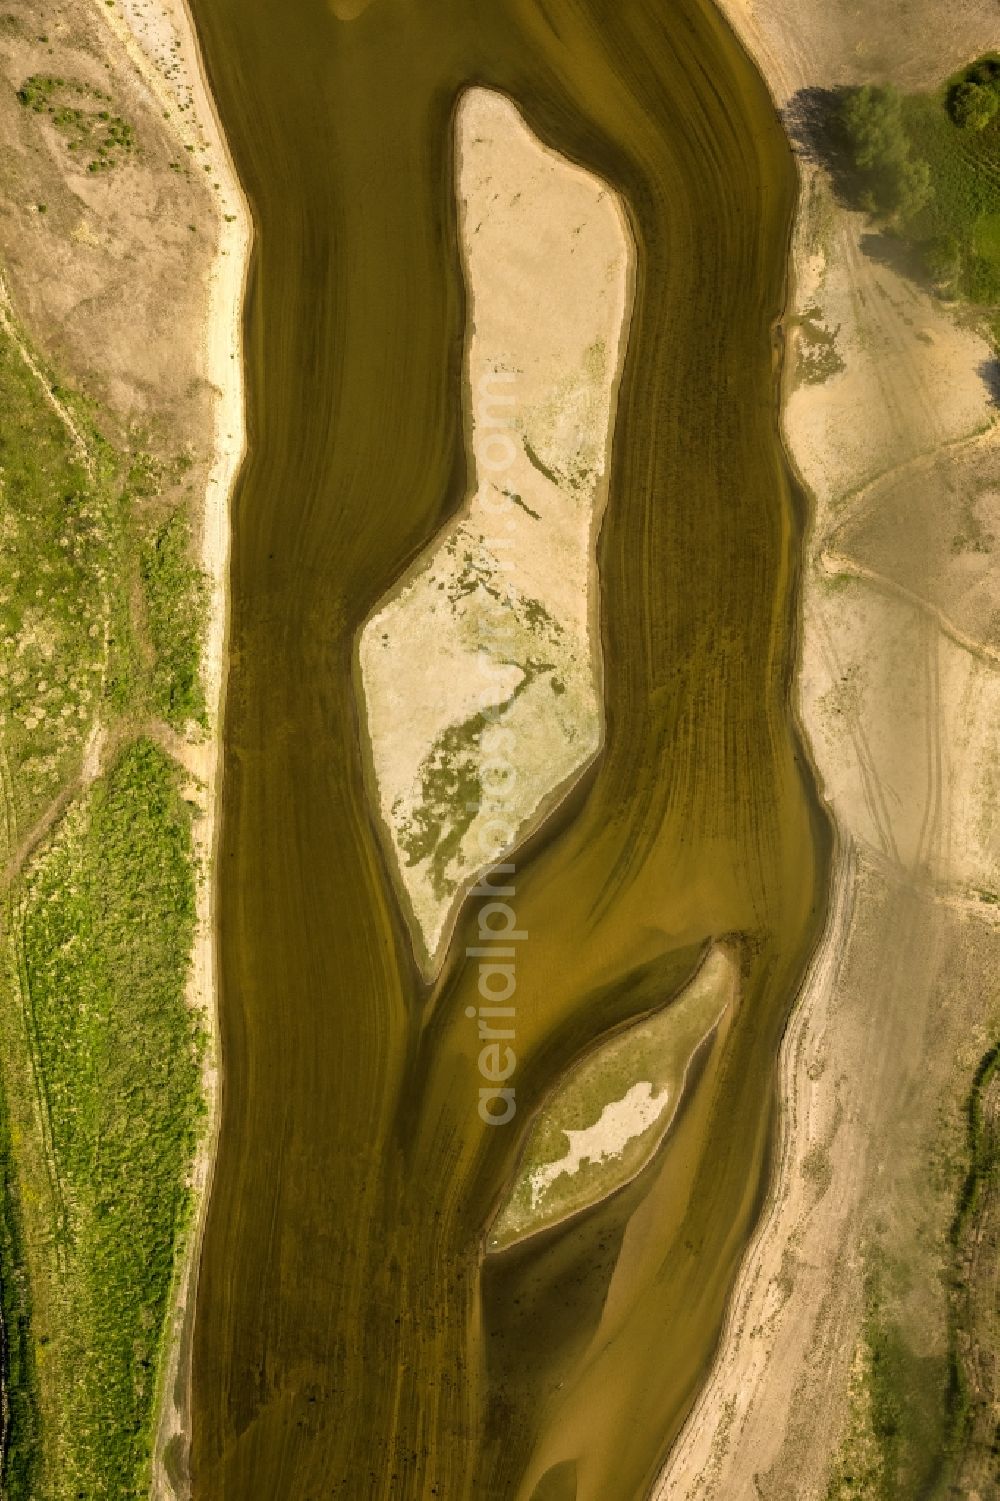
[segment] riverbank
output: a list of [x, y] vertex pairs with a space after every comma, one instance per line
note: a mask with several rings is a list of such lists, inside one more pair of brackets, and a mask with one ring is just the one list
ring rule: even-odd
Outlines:
[[221, 726], [224, 713], [228, 607], [229, 502], [246, 444], [242, 336], [243, 305], [252, 240], [251, 214], [235, 172], [203, 68], [193, 20], [183, 0], [122, 0], [121, 14], [94, 0], [95, 8], [123, 46], [141, 78], [162, 105], [181, 146], [207, 174], [214, 198], [216, 246], [208, 281], [201, 359], [203, 377], [213, 389], [213, 444], [200, 527], [200, 560], [209, 585], [203, 666], [208, 717], [205, 732], [194, 742], [178, 742], [175, 751], [191, 778], [190, 793], [201, 814], [194, 827], [196, 855], [202, 875], [198, 888], [197, 930], [189, 987], [189, 1005], [207, 1019], [212, 1040], [202, 1069], [208, 1122], [191, 1171], [195, 1203], [193, 1226], [176, 1281], [170, 1346], [164, 1357], [160, 1376], [161, 1410], [153, 1467], [153, 1497], [164, 1501], [189, 1495], [190, 1391], [191, 1340], [200, 1250], [215, 1155], [222, 1079], [218, 1042], [215, 924], [216, 854], [222, 782]]
[[[16, 1288], [17, 1386], [6, 1478], [11, 1494], [100, 1494], [108, 1483], [146, 1487], [163, 1362], [174, 1358], [163, 1330], [179, 1253], [192, 1246], [192, 1164], [215, 1088], [208, 867], [213, 831], [224, 606], [225, 495], [242, 434], [219, 395], [239, 367], [234, 306], [232, 349], [224, 351], [217, 300], [235, 302], [215, 228], [232, 230], [191, 100], [174, 98], [142, 60], [115, 12], [86, 0], [57, 4], [11, 5], [0, 23], [1, 109], [7, 147], [0, 203], [0, 255], [3, 271], [5, 625], [0, 669], [3, 817], [2, 1083], [9, 1134], [3, 1165], [21, 1262], [4, 1270], [4, 1289]], [[202, 627], [211, 634], [210, 663], [202, 659]]]
[[[949, 1313], [942, 1285], [951, 1268], [949, 1229], [964, 1170], [964, 1106], [973, 1072], [999, 1021], [991, 983], [1000, 943], [994, 899], [1000, 877], [996, 802], [990, 768], [996, 761], [995, 575], [990, 584], [997, 435], [988, 375], [993, 355], [972, 322], [902, 275], [864, 217], [841, 208], [801, 129], [809, 90], [891, 79], [906, 88], [928, 88], [989, 43], [994, 18], [985, 4], [872, 13], [809, 4], [791, 18], [780, 4], [734, 2], [724, 8], [769, 83], [798, 149], [801, 190], [795, 237], [783, 408], [784, 441], [814, 500], [805, 564], [802, 639], [795, 694], [821, 785], [838, 821], [839, 849], [829, 924], [783, 1045], [779, 1081], [782, 1122], [769, 1204], [739, 1275], [716, 1363], [655, 1494], [680, 1501], [751, 1500], [765, 1484], [770, 1496], [806, 1501], [851, 1495], [846, 1475], [863, 1476], [867, 1494], [916, 1494], [942, 1443], [949, 1412]], [[883, 1423], [886, 1402], [910, 1415], [894, 1437]]]

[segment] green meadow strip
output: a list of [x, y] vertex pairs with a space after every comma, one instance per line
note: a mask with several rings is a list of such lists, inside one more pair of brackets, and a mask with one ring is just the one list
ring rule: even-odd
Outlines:
[[20, 1028], [4, 1021], [5, 1073], [17, 1133], [31, 1143], [23, 1163], [45, 1163], [45, 1182], [32, 1183], [30, 1169], [19, 1184], [28, 1279], [39, 1290], [27, 1363], [37, 1362], [41, 1433], [41, 1481], [37, 1494], [56, 1501], [84, 1496], [134, 1498], [146, 1495], [159, 1357], [179, 1238], [189, 1219], [188, 1173], [200, 1121], [200, 1021], [188, 1007], [184, 989], [195, 924], [195, 880], [191, 844], [191, 813], [179, 790], [177, 768], [155, 744], [143, 739], [128, 746], [110, 771], [68, 815], [12, 900], [7, 975], [16, 979], [22, 1013]]
[[[205, 717], [200, 677], [205, 582], [195, 564], [186, 498], [176, 498], [189, 458], [165, 461], [109, 443], [101, 411], [62, 385], [9, 316], [0, 332], [0, 848], [5, 876], [0, 892], [0, 1311], [2, 1318], [3, 1501], [72, 1501], [145, 1496], [170, 1289], [190, 1209], [187, 1182], [201, 1118], [201, 1020], [188, 1009], [186, 987], [195, 923], [196, 872], [183, 772], [156, 743], [165, 722], [178, 732]], [[97, 727], [105, 731], [104, 774], [83, 764]]]

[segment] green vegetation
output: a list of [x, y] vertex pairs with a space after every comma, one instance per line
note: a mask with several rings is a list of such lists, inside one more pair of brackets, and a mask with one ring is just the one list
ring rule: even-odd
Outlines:
[[947, 92], [947, 105], [951, 117], [960, 128], [974, 131], [981, 130], [992, 121], [1000, 105], [1000, 58], [987, 54], [950, 81]]
[[83, 1496], [136, 1497], [145, 1496], [159, 1345], [172, 1278], [177, 1237], [188, 1209], [184, 1177], [193, 1152], [200, 1105], [199, 1022], [187, 1007], [184, 991], [196, 917], [190, 810], [179, 793], [177, 767], [150, 741], [128, 745], [110, 771], [65, 818], [53, 841], [11, 900], [7, 982], [25, 1003], [20, 1027], [4, 1014], [5, 1083], [18, 1131], [46, 1162], [46, 1182], [33, 1188], [26, 1259], [34, 1288], [34, 1353], [42, 1428], [42, 1495], [55, 1501]]
[[947, 1357], [917, 1353], [891, 1310], [903, 1290], [898, 1284], [906, 1274], [876, 1250], [869, 1253], [865, 1287], [865, 1311], [862, 1340], [851, 1385], [851, 1426], [845, 1446], [828, 1484], [827, 1501], [916, 1501], [939, 1494], [947, 1443], [949, 1374]]
[[850, 187], [859, 204], [883, 219], [889, 228], [918, 251], [927, 273], [944, 292], [994, 311], [1000, 302], [1000, 58], [986, 57], [950, 79], [934, 94], [904, 95], [894, 88], [869, 86], [847, 92], [841, 110], [848, 159], [854, 175]]
[[[197, 676], [206, 612], [205, 580], [191, 558], [188, 526], [181, 511], [172, 512], [165, 523], [139, 519], [139, 507], [150, 505], [162, 483], [175, 481], [183, 465], [179, 460], [169, 475], [146, 454], [122, 455], [102, 438], [85, 407], [52, 382], [52, 388], [87, 441], [82, 453], [12, 339], [0, 332], [0, 537], [5, 565], [0, 582], [0, 764], [6, 808], [6, 856], [76, 775], [94, 718], [125, 717], [138, 724], [150, 713], [181, 729], [186, 718], [202, 721], [205, 706]], [[0, 820], [0, 851], [5, 842]]]
[[955, 123], [962, 129], [981, 130], [986, 127], [997, 113], [1000, 97], [996, 89], [972, 82], [963, 82], [956, 88], [952, 97], [950, 112]]
[[861, 175], [864, 205], [870, 210], [901, 221], [912, 218], [926, 203], [931, 195], [930, 169], [927, 162], [913, 156], [903, 116], [903, 99], [896, 88], [865, 85], [849, 93], [844, 106], [844, 123], [855, 166]]
[[906, 1309], [918, 1277], [924, 1278], [923, 1309], [941, 1294], [927, 1284], [927, 1271], [871, 1245], [866, 1252], [865, 1311], [861, 1343], [851, 1380], [849, 1428], [841, 1456], [828, 1485], [827, 1501], [936, 1501], [947, 1496], [973, 1494], [981, 1481], [995, 1474], [998, 1450], [993, 1387], [969, 1378], [977, 1370], [991, 1371], [994, 1364], [995, 1295], [994, 1217], [1000, 1168], [1000, 1141], [994, 1116], [984, 1106], [1000, 1071], [1000, 1044], [981, 1059], [965, 1109], [967, 1137], [965, 1161], [944, 1157], [940, 1190], [950, 1193], [961, 1173], [957, 1207], [937, 1265], [940, 1282], [947, 1288], [946, 1342], [930, 1339], [936, 1353], [926, 1353], [929, 1330]]
[[12, 340], [0, 334], [0, 533], [5, 564], [0, 582], [0, 717], [9, 783], [6, 790], [14, 805], [7, 815], [26, 827], [54, 796], [77, 765], [101, 695], [105, 652], [106, 592], [120, 531], [113, 462], [96, 443], [90, 471]]
[[151, 682], [153, 707], [173, 728], [182, 729], [187, 721], [205, 722], [205, 699], [200, 670], [201, 654], [207, 611], [207, 592], [203, 573], [192, 561], [190, 526], [185, 510], [177, 509], [143, 544], [140, 563], [145, 602], [147, 631], [155, 658]]
[[[484, 713], [477, 712], [465, 721], [449, 727], [438, 736], [420, 767], [420, 801], [400, 826], [399, 843], [409, 867], [429, 859], [432, 884], [436, 897], [441, 898], [455, 891], [456, 882], [448, 875], [448, 867], [458, 854], [463, 840], [476, 815], [483, 793], [479, 769], [478, 749], [481, 735], [489, 723]], [[501, 708], [507, 709], [516, 694]]]
[[[601, 1200], [628, 1181], [645, 1165], [666, 1133], [679, 1099], [688, 1066], [700, 1043], [717, 1023], [733, 992], [733, 962], [722, 950], [714, 950], [684, 993], [646, 1020], [623, 1031], [592, 1052], [557, 1084], [532, 1126], [513, 1186], [491, 1232], [489, 1247], [496, 1250]], [[649, 1125], [606, 1156], [585, 1156], [554, 1176], [551, 1168], [567, 1161], [572, 1145], [570, 1133], [584, 1132], [600, 1121], [605, 1110], [624, 1100], [637, 1083], [652, 1086], [648, 1099], [656, 1108]]]
[[[144, 451], [127, 453], [101, 437], [98, 413], [52, 378], [36, 355], [34, 370], [12, 334], [0, 329], [0, 534], [4, 563], [0, 585], [0, 850], [5, 876], [0, 892], [0, 1299], [6, 1343], [2, 1375], [10, 1419], [1, 1489], [5, 1501], [56, 1501], [145, 1495], [160, 1348], [199, 1110], [201, 1022], [186, 1009], [185, 992], [196, 905], [190, 810], [180, 791], [181, 773], [150, 738], [164, 719], [177, 729], [205, 714], [198, 673], [205, 608], [205, 584], [192, 559], [185, 503], [172, 495], [188, 461], [159, 462]], [[84, 750], [98, 725], [119, 749], [110, 769], [84, 790]]]
[[[526, 648], [524, 659], [517, 662], [524, 675], [508, 697], [488, 711], [478, 711], [462, 722], [449, 726], [438, 736], [420, 766], [420, 798], [409, 817], [400, 821], [398, 838], [408, 866], [428, 860], [433, 889], [438, 899], [452, 894], [458, 882], [449, 875], [449, 866], [459, 854], [464, 838], [485, 798], [479, 769], [482, 756], [482, 738], [492, 724], [503, 723], [503, 716], [541, 673], [552, 670], [553, 663], [537, 661]], [[538, 601], [529, 600], [524, 612], [529, 633], [542, 622], [555, 624]], [[518, 657], [516, 640], [507, 645], [512, 660]], [[399, 804], [392, 811], [398, 816]]]
[[92, 173], [109, 170], [136, 150], [134, 127], [105, 107], [113, 102], [111, 96], [94, 87], [80, 82], [42, 75], [33, 75], [27, 79], [18, 91], [18, 98], [23, 106], [37, 114], [45, 114], [65, 139], [71, 152], [93, 153], [86, 169]]
[[993, 1181], [1000, 1166], [996, 1142], [984, 1119], [983, 1098], [1000, 1068], [1000, 1043], [989, 1050], [980, 1062], [966, 1108], [967, 1115], [970, 1161], [951, 1231], [953, 1245], [959, 1245], [966, 1228], [978, 1209], [981, 1198]]
[[4, 1342], [0, 1348], [0, 1380], [7, 1398], [7, 1446], [0, 1478], [0, 1490], [6, 1501], [31, 1501], [35, 1494], [39, 1442], [36, 1374], [31, 1331], [30, 1298], [24, 1251], [22, 1213], [6, 1104], [0, 1087], [0, 1317]]
[[951, 1229], [951, 1241], [954, 1255], [949, 1302], [950, 1328], [951, 1400], [949, 1457], [953, 1471], [951, 1482], [964, 1493], [972, 1488], [967, 1482], [996, 1473], [1000, 1454], [1000, 1434], [995, 1419], [996, 1388], [970, 1381], [970, 1366], [995, 1367], [995, 1328], [996, 1320], [994, 1248], [996, 1239], [997, 1190], [1000, 1185], [1000, 1143], [994, 1102], [991, 1114], [984, 1108], [1000, 1074], [1000, 1043], [989, 1050], [978, 1066], [966, 1107], [969, 1162]]
[[882, 1457], [883, 1495], [905, 1501], [932, 1493], [940, 1471], [946, 1428], [947, 1361], [941, 1356], [922, 1356], [913, 1349], [901, 1327], [887, 1315], [882, 1305], [878, 1273], [873, 1273], [866, 1291], [866, 1335], [871, 1357], [872, 1381], [872, 1426]]

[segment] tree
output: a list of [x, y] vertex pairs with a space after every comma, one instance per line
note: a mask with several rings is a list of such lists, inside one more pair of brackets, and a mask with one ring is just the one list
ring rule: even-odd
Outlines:
[[879, 170], [890, 164], [901, 164], [909, 157], [909, 147], [903, 123], [900, 96], [896, 88], [865, 85], [849, 93], [844, 108], [844, 123], [851, 146], [855, 166], [862, 171]]
[[902, 111], [902, 100], [898, 90], [890, 86], [866, 85], [850, 92], [845, 102], [842, 119], [854, 166], [861, 176], [862, 200], [872, 211], [899, 220], [911, 219], [928, 202], [932, 192], [930, 170], [926, 162], [912, 157]]
[[980, 132], [994, 119], [1000, 106], [1000, 96], [994, 87], [973, 82], [963, 82], [955, 88], [951, 101], [951, 114], [954, 121], [960, 128]]
[[909, 159], [887, 176], [885, 187], [885, 202], [889, 212], [904, 221], [914, 218], [931, 199], [933, 192], [929, 165], [925, 160]]

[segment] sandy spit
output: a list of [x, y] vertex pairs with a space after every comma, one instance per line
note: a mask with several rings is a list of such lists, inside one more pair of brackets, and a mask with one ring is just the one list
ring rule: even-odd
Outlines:
[[[215, 1156], [222, 1083], [218, 1043], [214, 870], [222, 780], [221, 729], [224, 707], [228, 620], [228, 568], [230, 545], [230, 498], [246, 447], [242, 313], [252, 241], [252, 220], [208, 85], [187, 0], [122, 0], [121, 10], [92, 2], [195, 163], [206, 171], [216, 199], [216, 250], [206, 290], [204, 325], [197, 370], [215, 392], [213, 455], [201, 515], [193, 518], [201, 541], [201, 563], [209, 582], [209, 615], [203, 670], [209, 723], [207, 732], [178, 746], [178, 756], [191, 778], [190, 794], [201, 812], [193, 831], [200, 870], [196, 936], [188, 987], [190, 1005], [203, 1014], [209, 1038], [204, 1073], [208, 1125], [191, 1172], [195, 1196], [194, 1229], [176, 1279], [171, 1335], [160, 1372], [161, 1409], [154, 1450], [151, 1495], [155, 1501], [179, 1501], [188, 1494], [187, 1463], [192, 1318], [202, 1235]], [[170, 1445], [170, 1475], [164, 1462], [164, 1450]]]

